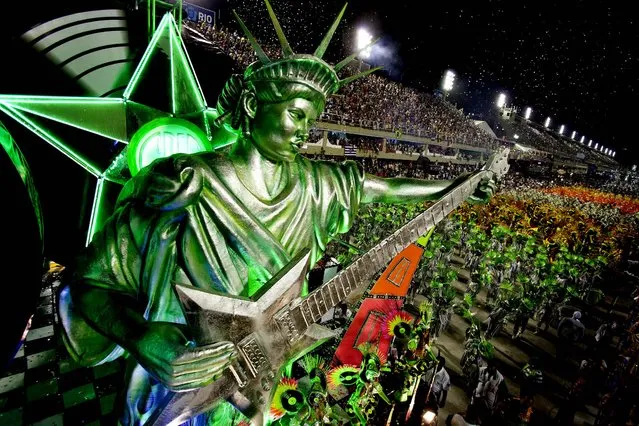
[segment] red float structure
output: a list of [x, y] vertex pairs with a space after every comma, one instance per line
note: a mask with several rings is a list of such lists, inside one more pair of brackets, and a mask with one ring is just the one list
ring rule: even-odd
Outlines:
[[334, 365], [348, 364], [359, 365], [362, 360], [362, 353], [357, 347], [364, 343], [370, 343], [376, 345], [381, 353], [388, 353], [392, 338], [388, 333], [384, 333], [383, 328], [387, 315], [392, 312], [401, 309], [412, 279], [424, 250], [415, 244], [410, 244], [394, 258], [368, 293], [336, 351], [333, 361]]

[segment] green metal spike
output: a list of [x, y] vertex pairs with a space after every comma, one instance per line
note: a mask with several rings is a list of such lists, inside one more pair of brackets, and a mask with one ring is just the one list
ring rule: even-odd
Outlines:
[[100, 229], [101, 225], [106, 221], [106, 218], [100, 218], [104, 214], [104, 210], [101, 207], [105, 201], [104, 193], [103, 189], [104, 189], [105, 180], [104, 176], [99, 176], [97, 180], [91, 212], [89, 225], [85, 245], [88, 246], [96, 232]]
[[315, 51], [314, 56], [321, 59], [326, 51], [335, 32], [342, 18], [348, 4], [346, 3], [332, 25], [322, 41]]
[[149, 71], [150, 64], [160, 50], [169, 61], [170, 79], [170, 107], [171, 113], [177, 116], [202, 111], [205, 107], [206, 103], [200, 86], [182, 40], [173, 15], [169, 12], [165, 14], [140, 62], [136, 68], [124, 94], [125, 99], [135, 99], [135, 95], [140, 83]]
[[294, 53], [287, 40], [285, 36], [278, 20], [268, 0], [264, 0], [273, 24], [274, 26], [283, 51], [283, 57], [291, 57]]
[[370, 74], [378, 70], [382, 69], [381, 65], [380, 67], [376, 67], [368, 70], [349, 77], [340, 81], [338, 86], [342, 87], [351, 82], [358, 79]]
[[126, 120], [126, 104], [123, 99], [111, 98], [88, 97], [84, 98], [45, 96], [0, 95], [0, 104], [7, 106], [15, 110], [21, 111], [65, 124], [103, 136], [125, 142], [127, 141]]
[[259, 44], [255, 38], [249, 30], [243, 21], [236, 12], [235, 10], [231, 10], [234, 16], [254, 50], [257, 56], [261, 63], [266, 64], [270, 63], [270, 60]]
[[362, 52], [368, 48], [372, 46], [378, 42], [380, 38], [378, 38], [373, 41], [365, 46], [361, 48], [343, 60], [338, 63], [334, 68], [334, 72], [338, 72], [347, 65], [354, 59]]
[[0, 121], [0, 145], [8, 155], [9, 159], [13, 164], [23, 182], [32, 205], [38, 226], [42, 252], [44, 249], [44, 223], [39, 194], [38, 193], [28, 164], [17, 144], [9, 132]]
[[5, 104], [0, 103], [0, 111], [2, 111], [57, 149], [88, 172], [97, 177], [101, 175], [100, 169], [94, 165], [86, 158], [81, 154], [75, 151], [69, 147], [50, 131], [46, 129], [24, 113]]
[[[118, 98], [77, 97], [36, 96], [14, 95], [0, 95], [0, 106], [10, 107], [12, 111], [17, 111], [44, 118], [125, 143], [129, 142], [132, 136], [143, 124], [156, 118], [169, 116], [169, 114], [144, 105]], [[41, 132], [49, 132], [44, 127]]]
[[[131, 79], [124, 92], [123, 97], [126, 99], [130, 99], [135, 91], [139, 83], [147, 72], [146, 71], [150, 64], [154, 54], [161, 48], [168, 57], [170, 47], [166, 44], [169, 40], [165, 37], [161, 37], [165, 34], [165, 30], [170, 20], [165, 16], [160, 23], [159, 27], [155, 31], [143, 56], [140, 62], [136, 68]], [[164, 41], [164, 45], [160, 44], [160, 41]]]
[[168, 14], [163, 18], [169, 21], [168, 27], [170, 39], [171, 93], [171, 105], [172, 113], [178, 116], [203, 111], [206, 107], [204, 96], [192, 65], [175, 21], [172, 14]]

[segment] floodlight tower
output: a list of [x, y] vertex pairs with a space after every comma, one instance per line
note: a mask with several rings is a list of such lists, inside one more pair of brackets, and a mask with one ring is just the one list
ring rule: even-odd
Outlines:
[[361, 51], [358, 56], [362, 59], [367, 59], [370, 57], [372, 48], [370, 45], [373, 39], [372, 35], [364, 28], [360, 28], [357, 30], [356, 45], [356, 49]]
[[547, 117], [547, 119], [545, 121], [544, 127], [547, 128], [549, 127], [551, 122], [551, 118], [549, 117]]
[[528, 120], [530, 119], [532, 113], [532, 109], [531, 107], [527, 107], [525, 113], [525, 119]]
[[372, 48], [371, 44], [373, 39], [372, 35], [364, 28], [358, 28], [356, 36], [356, 50], [360, 51], [358, 55], [359, 61], [359, 66], [360, 72], [362, 69], [363, 61], [367, 59], [371, 56]]
[[505, 107], [506, 103], [506, 94], [504, 93], [500, 93], [497, 100], [497, 106], [498, 108], [502, 108]]
[[559, 135], [563, 135], [563, 133], [565, 129], [565, 125], [562, 124], [560, 127], [559, 131]]
[[590, 139], [588, 145], [588, 147], [591, 147], [592, 145], [592, 139]]
[[571, 135], [571, 139], [574, 140], [576, 136], [576, 133], [578, 132], [574, 131], [573, 131]]
[[580, 143], [584, 144], [585, 138], [584, 134], [583, 136], [582, 134], [580, 141]]
[[444, 94], [445, 99], [447, 98], [451, 90], [453, 89], [454, 83], [456, 76], [454, 72], [450, 70], [447, 70], [444, 76], [442, 87]]

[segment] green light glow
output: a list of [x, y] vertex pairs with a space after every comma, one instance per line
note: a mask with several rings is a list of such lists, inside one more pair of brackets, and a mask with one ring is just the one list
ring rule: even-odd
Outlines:
[[1, 122], [0, 125], [0, 145], [5, 151], [16, 169], [26, 188], [37, 220], [40, 237], [42, 244], [44, 240], [44, 227], [39, 196], [32, 178], [28, 164], [22, 153], [11, 135]]
[[87, 234], [86, 245], [88, 246], [99, 227], [98, 219], [100, 212], [100, 207], [102, 203], [103, 190], [104, 182], [105, 181], [103, 176], [100, 176], [97, 181], [92, 207], [90, 220], [88, 229]]
[[210, 143], [200, 128], [185, 120], [170, 118], [160, 118], [144, 125], [133, 137], [128, 150], [128, 164], [132, 175], [136, 175], [140, 170], [159, 158], [163, 158], [178, 153], [194, 153], [212, 150]]
[[[141, 60], [136, 67], [122, 97], [118, 98], [34, 96], [18, 95], [0, 95], [0, 109], [67, 156], [101, 181], [102, 186], [105, 180], [123, 184], [129, 176], [127, 161], [123, 161], [123, 156], [118, 155], [114, 161], [106, 170], [102, 170], [90, 162], [80, 149], [73, 148], [55, 135], [41, 118], [58, 122], [114, 140], [127, 144], [137, 135], [142, 135], [141, 129], [148, 124], [162, 118], [173, 117], [187, 119], [178, 122], [190, 129], [186, 141], [178, 137], [172, 139], [177, 144], [175, 148], [157, 145], [154, 153], [150, 143], [144, 153], [140, 168], [152, 159], [164, 154], [168, 155], [178, 152], [196, 152], [213, 149], [210, 141], [216, 136], [219, 147], [235, 142], [238, 135], [225, 129], [218, 129], [212, 124], [217, 115], [215, 109], [207, 107], [203, 94], [190, 60], [180, 36], [180, 32], [172, 14], [166, 13], [154, 34]], [[170, 74], [166, 76], [171, 86], [171, 100], [160, 110], [134, 101], [136, 90], [148, 75], [158, 72], [149, 66], [160, 50], [160, 57], [169, 60]], [[100, 225], [103, 215], [98, 215], [100, 202], [95, 200], [88, 240]], [[166, 137], [162, 143], [168, 143]], [[127, 151], [126, 157], [132, 157]]]

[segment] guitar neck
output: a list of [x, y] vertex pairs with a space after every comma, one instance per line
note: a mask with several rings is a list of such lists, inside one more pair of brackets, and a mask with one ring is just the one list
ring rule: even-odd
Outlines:
[[372, 278], [394, 258], [402, 250], [440, 222], [452, 211], [464, 202], [472, 193], [482, 178], [491, 172], [483, 170], [472, 174], [467, 179], [447, 193], [425, 211], [407, 223], [356, 260], [348, 267], [324, 284], [312, 292], [304, 299], [293, 302], [287, 310], [281, 316], [283, 321], [294, 321], [294, 328], [301, 331], [316, 322], [334, 306], [347, 299], [350, 294], [367, 286]]

